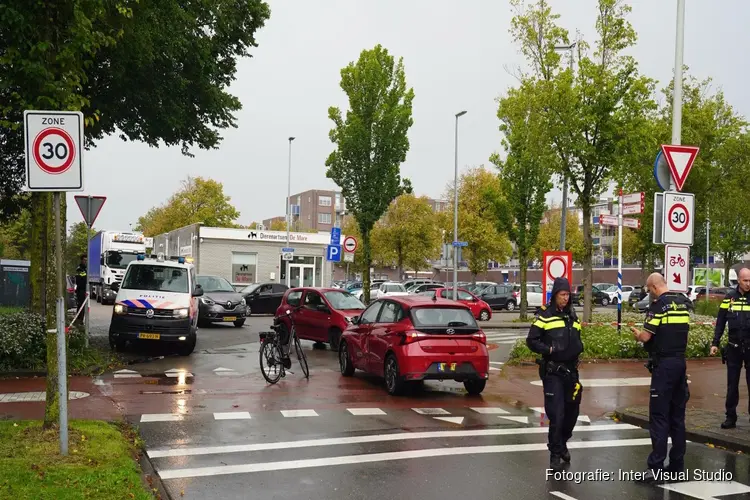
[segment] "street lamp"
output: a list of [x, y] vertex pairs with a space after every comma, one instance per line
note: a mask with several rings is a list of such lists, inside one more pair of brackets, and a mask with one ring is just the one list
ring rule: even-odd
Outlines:
[[288, 137], [289, 144], [288, 159], [288, 187], [287, 194], [286, 213], [287, 233], [286, 242], [286, 246], [289, 247], [290, 245], [290, 236], [291, 214], [291, 198], [290, 200], [291, 192], [291, 164], [292, 142], [296, 137]]
[[[563, 190], [562, 196], [561, 219], [560, 250], [565, 252], [566, 242], [567, 205], [568, 203], [567, 197], [568, 193], [568, 179], [567, 175], [564, 175]], [[574, 42], [569, 45], [560, 45], [554, 46], [555, 50], [566, 50], [570, 51], [570, 68], [572, 74], [573, 68], [573, 50], [576, 46], [576, 42]]]
[[455, 114], [455, 140], [454, 151], [455, 155], [454, 162], [454, 230], [453, 234], [454, 238], [453, 245], [453, 300], [457, 300], [458, 278], [458, 225], [458, 122], [459, 118], [467, 113], [465, 110]]

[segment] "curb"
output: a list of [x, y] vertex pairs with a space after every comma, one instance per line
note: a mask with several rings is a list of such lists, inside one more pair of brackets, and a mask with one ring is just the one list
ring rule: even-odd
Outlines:
[[[731, 451], [740, 452], [750, 454], [750, 440], [742, 439], [737, 439], [733, 440], [725, 436], [709, 431], [696, 431], [686, 427], [686, 436], [687, 440], [706, 445], [710, 444], [715, 446], [719, 446]], [[621, 409], [616, 409], [615, 414], [620, 421], [646, 429], [648, 429], [649, 422], [647, 417], [640, 414]]]
[[152, 489], [156, 489], [158, 494], [158, 498], [172, 500], [172, 497], [164, 486], [162, 481], [146, 452], [142, 450], [139, 455], [139, 461], [141, 468], [143, 481], [148, 485], [150, 493]]

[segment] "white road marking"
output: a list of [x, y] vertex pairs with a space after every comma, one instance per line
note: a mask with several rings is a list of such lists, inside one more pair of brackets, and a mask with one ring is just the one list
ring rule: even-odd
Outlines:
[[[20, 392], [16, 393], [8, 393], [0, 394], [0, 403], [36, 402], [41, 402], [46, 401], [46, 392]], [[90, 396], [89, 393], [78, 391], [69, 391], [69, 400], [81, 399]]]
[[312, 417], [319, 416], [315, 410], [307, 409], [301, 410], [281, 410], [282, 415], [287, 418], [300, 417]]
[[[527, 434], [548, 434], [548, 428], [543, 427], [511, 428], [495, 428], [489, 429], [412, 432], [403, 432], [369, 435], [280, 442], [259, 443], [238, 445], [227, 445], [207, 447], [179, 448], [167, 448], [151, 450], [147, 450], [147, 454], [152, 458], [197, 456], [202, 455], [251, 452], [326, 446], [347, 445], [367, 443], [431, 439], [476, 437]], [[641, 428], [628, 424], [603, 424], [598, 426], [590, 426], [574, 428], [574, 435], [585, 432], [620, 430], [632, 430]]]
[[509, 345], [516, 344], [518, 340], [522, 340], [520, 339], [517, 339], [513, 340], [509, 340], [495, 341], [491, 341], [491, 343], [493, 343], [503, 345]]
[[434, 419], [443, 421], [459, 425], [463, 423], [464, 417], [433, 417]]
[[215, 420], [230, 420], [247, 419], [251, 419], [251, 415], [247, 412], [243, 412], [218, 412], [214, 413]]
[[498, 418], [509, 420], [520, 423], [528, 424], [528, 416], [501, 416]]
[[564, 500], [577, 500], [577, 499], [561, 492], [555, 491], [553, 491], [549, 493], [555, 496]]
[[495, 367], [491, 366], [489, 367], [490, 371], [502, 371], [502, 369], [500, 368]]
[[220, 367], [213, 370], [214, 374], [218, 376], [237, 376], [240, 374], [239, 373], [232, 369], [225, 368], [221, 367]]
[[530, 409], [535, 412], [538, 413], [544, 414], [545, 413], [545, 409], [542, 407], [531, 407]]
[[184, 371], [172, 370], [165, 372], [165, 375], [170, 378], [191, 377], [195, 376], [192, 373]]
[[683, 494], [690, 497], [705, 500], [718, 500], [718, 497], [741, 494], [750, 492], [750, 487], [742, 483], [734, 481], [691, 481], [687, 482], [683, 482], [658, 485], [661, 488]]
[[[547, 451], [547, 443], [534, 443], [530, 444], [498, 445], [426, 449], [416, 450], [340, 456], [312, 459], [305, 459], [286, 461], [178, 469], [160, 470], [159, 475], [163, 480], [196, 477], [203, 477], [223, 475], [297, 469], [400, 460], [446, 456], [509, 453], [527, 451]], [[604, 448], [634, 446], [651, 446], [651, 438], [642, 439], [589, 441], [583, 442], [568, 442], [568, 449], [589, 448]]]
[[470, 409], [478, 413], [483, 414], [496, 414], [494, 415], [500, 414], [505, 415], [511, 413], [501, 408], [495, 407], [471, 407]]
[[421, 415], [449, 415], [451, 413], [441, 408], [412, 408], [412, 410]]
[[[589, 387], [618, 387], [641, 386], [650, 386], [651, 382], [651, 377], [631, 377], [629, 378], [613, 378], [591, 379], [581, 379], [581, 383], [585, 388]], [[530, 382], [532, 385], [541, 386], [544, 384], [539, 380], [535, 380]]]
[[214, 368], [213, 372], [234, 372], [235, 370], [227, 368], [221, 367], [219, 367], [215, 369]]
[[500, 362], [490, 361], [489, 363], [492, 365], [502, 365], [506, 364], [504, 362]]
[[357, 416], [380, 415], [386, 415], [386, 412], [378, 408], [351, 408], [346, 410], [353, 415]]
[[142, 375], [137, 372], [137, 371], [125, 369], [123, 369], [114, 372], [114, 378], [142, 378]]
[[[532, 407], [530, 409], [537, 413], [541, 414], [546, 416], [545, 409], [542, 407]], [[586, 415], [579, 415], [577, 419], [579, 421], [584, 422], [591, 423], [590, 417]]]
[[142, 414], [140, 422], [159, 422], [182, 421], [183, 419], [183, 415], [179, 414]]

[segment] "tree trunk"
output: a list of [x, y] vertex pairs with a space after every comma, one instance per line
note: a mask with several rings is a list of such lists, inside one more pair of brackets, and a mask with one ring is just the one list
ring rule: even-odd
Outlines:
[[369, 303], [370, 299], [370, 271], [372, 259], [371, 254], [371, 248], [370, 231], [361, 231], [362, 235], [364, 268], [362, 271], [363, 293], [365, 304]]
[[593, 278], [592, 257], [593, 251], [591, 233], [591, 207], [588, 200], [582, 200], [581, 204], [583, 219], [583, 230], [584, 250], [583, 267], [584, 301], [583, 322], [589, 322], [592, 314], [592, 284]]
[[521, 299], [519, 307], [520, 313], [520, 319], [523, 320], [527, 319], [527, 309], [528, 307], [527, 302], [526, 283], [527, 277], [528, 257], [525, 255], [519, 256], [521, 291]]
[[734, 259], [732, 253], [727, 253], [722, 256], [724, 261], [724, 282], [723, 286], [727, 287], [730, 286], [729, 276], [730, 270], [732, 264]]
[[397, 257], [398, 281], [400, 281], [404, 279], [403, 274], [403, 251], [400, 245], [397, 249]]
[[[45, 320], [45, 331], [56, 329], [56, 315], [57, 281], [55, 261], [55, 230], [52, 193], [33, 193], [31, 204], [31, 233], [30, 250], [31, 266], [30, 270], [31, 310], [43, 316]], [[57, 370], [57, 333], [46, 333], [46, 340], [46, 401], [44, 421], [44, 428], [50, 428], [56, 425], [59, 419], [59, 404]], [[65, 214], [66, 204], [61, 196], [61, 227], [65, 227]]]

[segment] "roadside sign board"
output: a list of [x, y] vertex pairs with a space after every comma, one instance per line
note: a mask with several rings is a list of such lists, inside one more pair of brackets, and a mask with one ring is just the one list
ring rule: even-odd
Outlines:
[[607, 215], [600, 215], [599, 217], [599, 221], [600, 225], [618, 226], [618, 218], [617, 216]]
[[25, 110], [24, 115], [24, 136], [26, 163], [26, 191], [56, 191], [61, 192], [83, 190], [83, 116], [82, 112], [66, 111]]
[[330, 245], [339, 246], [340, 246], [341, 240], [341, 228], [337, 227], [332, 227], [331, 232]]
[[662, 145], [661, 148], [665, 159], [669, 167], [669, 170], [674, 181], [677, 191], [681, 191], [694, 163], [696, 157], [700, 148], [693, 146], [671, 145]]
[[563, 251], [545, 251], [543, 254], [543, 289], [545, 290], [546, 298], [545, 304], [551, 300], [551, 293], [554, 279], [560, 277], [566, 277], [572, 286], [572, 267], [573, 261], [571, 252]]
[[74, 197], [75, 201], [79, 208], [88, 227], [92, 227], [100, 212], [107, 198], [103, 196], [84, 196], [78, 195]]
[[468, 246], [468, 242], [464, 241], [455, 241], [452, 243], [453, 247], [466, 247]]
[[664, 193], [657, 192], [654, 195], [653, 227], [652, 240], [653, 244], [663, 244], [663, 215], [664, 197]]
[[634, 229], [640, 229], [641, 223], [639, 219], [638, 219], [623, 217], [623, 226], [626, 227]]
[[348, 251], [344, 253], [344, 261], [347, 262], [354, 262], [354, 253], [352, 252], [348, 252]]
[[645, 200], [645, 192], [640, 192], [638, 193], [633, 193], [627, 194], [622, 196], [622, 203], [625, 204], [637, 204], [635, 203], [642, 204]]
[[292, 252], [283, 252], [282, 250], [282, 260], [287, 261], [292, 261], [294, 258], [294, 253]]
[[281, 249], [282, 254], [283, 253], [294, 253], [295, 249], [290, 247], [285, 247]]
[[664, 192], [663, 224], [663, 234], [662, 241], [666, 244], [671, 244], [692, 246], [694, 235], [694, 195], [689, 193]]
[[356, 251], [358, 244], [357, 239], [352, 236], [347, 236], [344, 240], [343, 245], [345, 252], [350, 253], [352, 253]]
[[670, 169], [663, 152], [660, 150], [657, 155], [654, 164], [653, 174], [659, 188], [663, 191], [669, 190], [670, 184]]
[[622, 211], [623, 215], [640, 214], [644, 212], [645, 206], [644, 202], [640, 202], [631, 204], [623, 204]]
[[690, 247], [683, 245], [676, 245], [666, 244], [665, 248], [664, 269], [669, 291], [687, 293], [689, 282], [689, 273]]
[[341, 262], [341, 254], [342, 254], [340, 245], [328, 245], [326, 255], [328, 261], [335, 262]]

